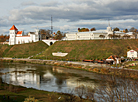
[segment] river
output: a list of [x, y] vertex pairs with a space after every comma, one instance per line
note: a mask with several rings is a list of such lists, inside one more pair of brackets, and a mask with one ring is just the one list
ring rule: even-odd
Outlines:
[[[124, 101], [124, 93], [122, 97], [121, 94], [125, 92], [129, 93], [131, 97], [134, 96], [132, 93], [133, 91], [136, 92], [138, 91], [138, 87], [137, 81], [135, 81], [118, 77], [110, 77], [106, 75], [103, 75], [86, 71], [81, 70], [73, 69], [66, 68], [53, 66], [49, 65], [29, 64], [17, 63], [1, 63], [0, 66], [0, 73], [2, 73], [1, 77], [3, 82], [10, 83], [10, 84], [23, 86], [29, 88], [34, 88], [39, 90], [43, 90], [53, 92], [51, 91], [56, 92], [69, 93], [72, 91], [70, 90], [75, 90], [78, 86], [82, 85], [91, 87], [91, 89], [99, 89], [96, 91], [95, 97], [99, 98], [100, 96], [103, 97], [103, 93], [106, 100], [107, 98], [107, 97], [111, 95], [116, 97], [118, 97], [113, 94], [118, 90], [118, 92]], [[135, 95], [135, 99], [138, 97], [138, 93], [136, 97]], [[135, 88], [132, 87], [135, 86]], [[126, 90], [127, 87], [127, 92]], [[129, 91], [128, 89], [129, 87]]]
[[80, 70], [64, 68], [63, 67], [59, 67], [47, 65], [31, 64], [13, 63], [4, 63], [1, 65], [0, 72], [4, 74], [4, 75], [1, 76], [3, 81], [10, 84], [19, 85], [29, 88], [31, 87], [39, 90], [52, 91], [57, 92], [61, 92], [65, 93], [74, 88], [80, 85], [89, 85], [93, 87], [94, 88], [98, 86], [99, 85], [98, 80], [99, 82], [100, 78], [99, 74], [89, 72]]

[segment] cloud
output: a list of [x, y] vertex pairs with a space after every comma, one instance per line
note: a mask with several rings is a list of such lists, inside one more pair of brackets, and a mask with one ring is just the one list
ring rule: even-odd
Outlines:
[[[82, 20], [94, 20], [101, 19], [105, 20], [109, 19], [113, 20], [124, 19], [128, 19], [132, 18], [133, 19], [138, 19], [133, 15], [137, 15], [136, 12], [138, 8], [137, 6], [138, 2], [129, 2], [119, 1], [109, 2], [105, 4], [100, 4], [95, 1], [93, 1], [87, 0], [86, 2], [79, 0], [75, 0], [75, 1], [65, 5], [56, 1], [52, 2], [44, 3], [40, 5], [34, 6], [29, 6], [22, 9], [15, 9], [11, 11], [11, 15], [9, 20], [19, 20], [24, 19], [41, 20], [46, 20], [44, 21], [50, 20], [50, 16], [52, 15], [55, 19], [53, 20], [57, 21], [61, 19], [66, 19], [70, 22], [72, 22]], [[100, 1], [102, 2], [102, 0], [98, 0]], [[76, 3], [79, 2], [81, 3]], [[130, 6], [133, 5], [135, 6]], [[59, 4], [61, 5], [58, 5]], [[129, 7], [131, 8], [128, 8]]]
[[138, 27], [136, 23], [138, 23], [138, 13], [137, 15], [138, 7], [138, 0], [132, 0], [134, 1], [126, 0], [120, 0], [122, 1], [116, 0], [72, 0], [52, 1], [52, 0], [48, 2], [46, 1], [42, 2], [38, 2], [41, 4], [37, 4], [35, 3], [30, 1], [21, 3], [23, 7], [16, 9], [12, 9], [9, 16], [2, 18], [1, 16], [0, 21], [0, 26], [8, 26], [12, 24], [25, 25], [33, 26], [40, 25], [44, 26], [45, 25], [50, 26], [51, 15], [52, 15], [54, 24], [56, 30], [72, 31], [77, 30], [78, 27], [85, 27], [90, 28], [94, 27], [97, 29], [106, 29], [108, 23], [107, 21], [108, 19], [114, 23], [110, 24], [114, 27], [119, 26], [117, 27], [125, 28], [133, 26]]
[[50, 2], [41, 3], [41, 6], [50, 7], [58, 7], [56, 6], [60, 5], [62, 4], [57, 1], [52, 1]]
[[21, 5], [24, 6], [36, 5], [37, 4], [31, 1], [27, 2], [22, 2]]

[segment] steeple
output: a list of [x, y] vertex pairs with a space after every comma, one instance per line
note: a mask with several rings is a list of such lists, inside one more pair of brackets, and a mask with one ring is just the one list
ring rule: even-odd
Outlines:
[[110, 22], [108, 18], [108, 27], [110, 27]]
[[108, 18], [108, 23], [107, 32], [108, 32], [112, 31], [112, 28], [110, 26], [110, 22]]
[[15, 26], [14, 24], [10, 29], [11, 30], [18, 30]]

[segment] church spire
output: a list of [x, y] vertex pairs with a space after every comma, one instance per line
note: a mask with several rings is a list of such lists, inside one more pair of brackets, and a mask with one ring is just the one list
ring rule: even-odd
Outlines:
[[108, 25], [110, 28], [110, 20], [108, 18]]

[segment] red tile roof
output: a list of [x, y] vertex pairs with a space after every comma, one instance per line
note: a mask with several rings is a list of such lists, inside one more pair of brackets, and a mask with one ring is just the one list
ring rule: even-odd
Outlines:
[[14, 24], [10, 29], [11, 30], [18, 30], [15, 26]]
[[106, 59], [113, 59], [116, 60], [114, 59], [119, 57], [117, 55], [112, 55]]
[[22, 31], [18, 31], [17, 34], [22, 34]]

